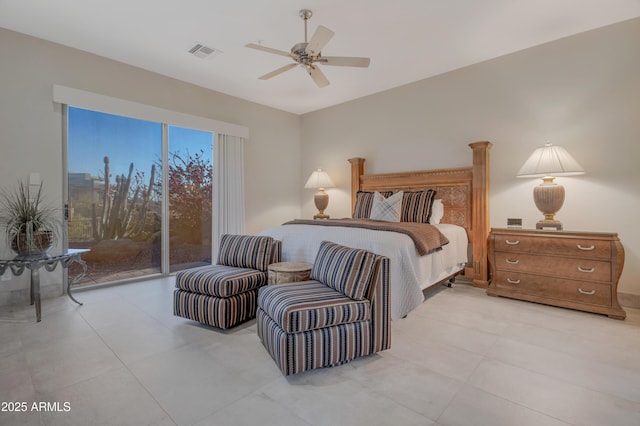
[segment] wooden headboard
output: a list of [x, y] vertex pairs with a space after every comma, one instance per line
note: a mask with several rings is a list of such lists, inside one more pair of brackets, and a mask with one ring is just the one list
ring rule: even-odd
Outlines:
[[436, 189], [437, 193], [436, 198], [442, 199], [445, 213], [440, 223], [456, 224], [465, 228], [472, 247], [472, 258], [465, 270], [465, 275], [471, 278], [474, 286], [486, 288], [488, 284], [487, 242], [489, 231], [489, 152], [492, 146], [490, 142], [484, 141], [469, 144], [473, 154], [472, 167], [467, 167], [379, 174], [364, 174], [365, 158], [352, 158], [348, 160], [351, 164], [351, 195], [353, 212], [357, 191], [386, 191]]

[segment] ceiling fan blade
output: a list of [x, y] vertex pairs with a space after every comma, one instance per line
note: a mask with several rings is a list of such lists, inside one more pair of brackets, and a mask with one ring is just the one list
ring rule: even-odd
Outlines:
[[259, 78], [259, 79], [264, 80], [266, 80], [285, 72], [297, 66], [299, 64], [295, 63], [291, 63], [279, 68], [260, 77]]
[[245, 44], [245, 48], [246, 47], [258, 50], [283, 56], [291, 57], [291, 53], [280, 50], [271, 48], [257, 44], [253, 43]]
[[334, 34], [334, 32], [329, 29], [321, 25], [317, 27], [315, 32], [311, 38], [306, 48], [306, 53], [318, 54], [326, 44], [330, 41]]
[[325, 87], [330, 84], [329, 80], [327, 78], [324, 73], [320, 70], [320, 68], [313, 66], [308, 66], [307, 70], [309, 74], [318, 87], [321, 88]]
[[339, 57], [323, 56], [317, 61], [325, 65], [338, 66], [361, 67], [368, 67], [370, 63], [370, 58], [364, 57]]

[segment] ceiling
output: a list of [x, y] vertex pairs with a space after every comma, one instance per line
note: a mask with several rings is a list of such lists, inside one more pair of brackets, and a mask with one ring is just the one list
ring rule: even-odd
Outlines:
[[[0, 0], [0, 26], [9, 29], [86, 51], [227, 94], [297, 114], [301, 114], [324, 108], [577, 33], [640, 16], [640, 0], [299, 0], [109, 0]], [[255, 43], [285, 51], [304, 39], [304, 25], [298, 14], [302, 8], [312, 9], [314, 15], [309, 22], [309, 38], [319, 24], [329, 28], [336, 33], [321, 53], [328, 56], [364, 56], [372, 58], [369, 68], [321, 67], [331, 84], [324, 88], [318, 88], [303, 69], [297, 67], [269, 80], [257, 78], [288, 63], [291, 59], [243, 47], [248, 43]], [[223, 52], [203, 60], [187, 52], [197, 41]]]

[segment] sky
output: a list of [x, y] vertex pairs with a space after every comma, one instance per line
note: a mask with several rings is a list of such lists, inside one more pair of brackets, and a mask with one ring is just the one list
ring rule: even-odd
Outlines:
[[[110, 160], [110, 169], [112, 176], [128, 173], [129, 164], [133, 161], [135, 170], [142, 172], [148, 177], [153, 163], [161, 160], [162, 124], [136, 119], [69, 107], [68, 146], [68, 163], [69, 173], [86, 173], [100, 177], [104, 177], [104, 157], [108, 156]], [[205, 152], [203, 157], [212, 162], [212, 133], [169, 125], [169, 149], [171, 153], [177, 150], [183, 155], [199, 153], [201, 149]]]

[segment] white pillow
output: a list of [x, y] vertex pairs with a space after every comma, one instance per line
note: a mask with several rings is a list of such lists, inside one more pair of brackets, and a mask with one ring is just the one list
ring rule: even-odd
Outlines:
[[370, 216], [370, 219], [392, 222], [399, 222], [402, 209], [403, 193], [401, 190], [385, 199], [377, 190], [374, 194]]
[[444, 214], [444, 206], [442, 200], [443, 199], [435, 199], [432, 205], [431, 216], [429, 220], [430, 225], [431, 224], [439, 224]]

